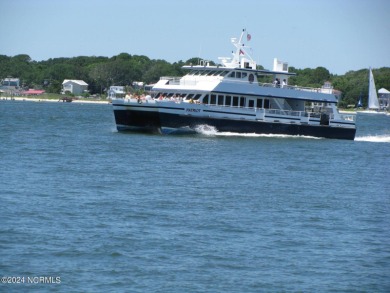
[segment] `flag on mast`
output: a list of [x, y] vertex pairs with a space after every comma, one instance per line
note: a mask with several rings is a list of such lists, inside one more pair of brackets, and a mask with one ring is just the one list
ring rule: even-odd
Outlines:
[[247, 41], [250, 41], [251, 39], [251, 35], [247, 33]]

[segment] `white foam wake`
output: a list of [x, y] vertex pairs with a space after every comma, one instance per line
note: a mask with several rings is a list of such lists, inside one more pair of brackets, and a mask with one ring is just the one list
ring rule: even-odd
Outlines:
[[206, 125], [197, 125], [195, 128], [195, 130], [197, 133], [209, 136], [213, 136], [217, 135], [218, 131], [215, 127], [211, 126], [204, 124]]
[[355, 137], [355, 141], [375, 142], [380, 142], [389, 143], [390, 141], [390, 135], [370, 135], [372, 136], [367, 136]]
[[247, 133], [225, 132], [218, 132], [218, 131], [214, 126], [204, 125], [198, 125], [195, 129], [196, 132], [203, 135], [210, 136], [215, 136], [236, 137], [255, 137], [276, 138], [302, 138], [317, 139], [321, 139], [323, 138], [308, 136], [293, 135], [279, 134], [265, 134]]

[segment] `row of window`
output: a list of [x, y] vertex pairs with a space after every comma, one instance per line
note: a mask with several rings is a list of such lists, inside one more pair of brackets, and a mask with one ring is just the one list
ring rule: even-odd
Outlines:
[[[230, 71], [222, 71], [204, 70], [194, 70], [188, 75], [197, 76], [224, 76]], [[237, 71], [231, 71], [228, 76], [228, 77], [235, 78], [243, 78], [247, 77], [248, 73], [244, 72]]]
[[210, 94], [212, 95], [207, 95], [204, 97], [202, 102], [205, 104], [225, 106], [239, 107], [258, 108], [264, 108], [269, 109], [270, 107], [270, 101], [269, 99], [257, 98], [249, 98], [241, 96], [222, 95]]
[[[229, 74], [228, 77], [240, 79], [242, 78], [243, 79], [247, 77], [248, 76], [248, 72], [232, 71], [229, 73], [229, 71], [225, 71], [205, 70], [194, 70], [189, 73], [189, 75], [196, 76], [225, 76], [228, 72]], [[254, 75], [253, 74], [249, 74], [251, 75], [250, 78], [253, 82], [254, 79]]]
[[153, 98], [157, 98], [161, 97], [166, 98], [180, 98], [188, 100], [192, 99], [193, 100], [199, 100], [199, 98], [203, 95], [199, 94], [195, 94], [179, 93], [167, 93], [159, 92], [153, 96]]
[[220, 71], [214, 70], [194, 70], [189, 73], [189, 75], [196, 76], [224, 76], [230, 71], [224, 71], [218, 70]]
[[[261, 108], [270, 109], [270, 100], [263, 98], [247, 97], [230, 95], [226, 95], [206, 94], [200, 102], [204, 104], [236, 107]], [[203, 96], [200, 94], [196, 94], [164, 93], [160, 92], [152, 97], [156, 98], [169, 98], [167, 99], [176, 98], [181, 98], [187, 100], [197, 101]]]
[[245, 72], [236, 72], [235, 71], [231, 72], [228, 76], [234, 78], [238, 78], [238, 79], [242, 78], [246, 78], [247, 77], [247, 73]]

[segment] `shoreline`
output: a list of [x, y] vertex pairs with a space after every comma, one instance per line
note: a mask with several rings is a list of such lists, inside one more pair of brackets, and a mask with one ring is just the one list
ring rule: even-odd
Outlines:
[[[23, 97], [0, 97], [0, 101], [7, 100], [11, 101], [12, 100], [16, 101], [37, 102], [52, 102], [63, 103], [67, 103], [69, 102], [64, 102], [60, 100], [54, 99], [37, 98]], [[82, 100], [76, 99], [71, 101], [71, 103], [75, 103], [96, 104], [111, 104], [111, 101], [107, 100]], [[344, 114], [351, 114], [355, 115], [360, 112], [363, 113], [370, 113], [370, 112], [363, 110], [347, 110], [339, 109], [339, 113]], [[389, 115], [390, 115], [390, 114], [387, 113], [383, 113]]]
[[[67, 103], [60, 100], [54, 99], [37, 98], [21, 97], [0, 97], [0, 101], [5, 100], [23, 101], [32, 102], [54, 102]], [[70, 103], [84, 103], [103, 104], [111, 104], [111, 102], [107, 100], [103, 101], [90, 100], [76, 100], [78, 99], [74, 100]]]
[[357, 114], [357, 111], [351, 110], [345, 110], [339, 109], [339, 113], [344, 114]]

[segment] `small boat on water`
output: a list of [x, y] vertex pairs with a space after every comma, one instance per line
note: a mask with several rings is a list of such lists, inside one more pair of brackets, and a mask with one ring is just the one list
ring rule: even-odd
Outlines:
[[[164, 133], [169, 133], [181, 131], [193, 131], [202, 126], [210, 127], [220, 132], [250, 133], [263, 134], [280, 134], [354, 140], [356, 130], [356, 115], [338, 113], [337, 104], [338, 100], [331, 90], [320, 88], [310, 88], [289, 85], [288, 79], [296, 73], [288, 73], [288, 64], [275, 59], [273, 71], [257, 69], [257, 65], [250, 55], [249, 47], [243, 44], [245, 30], [243, 30], [239, 39], [233, 37], [231, 41], [236, 50], [231, 58], [221, 57], [221, 65], [213, 66], [207, 61], [203, 61], [198, 65], [189, 65], [182, 67], [189, 72], [182, 77], [161, 77], [151, 90], [151, 95], [141, 98], [114, 98], [112, 102], [116, 125], [118, 131], [142, 131]], [[274, 83], [259, 83], [258, 78], [271, 76]], [[247, 34], [247, 42], [251, 36]]]
[[375, 84], [373, 73], [371, 68], [369, 68], [369, 79], [368, 100], [368, 106], [366, 110], [359, 111], [359, 113], [368, 114], [386, 114], [386, 111], [382, 110], [380, 106], [378, 97]]
[[376, 89], [374, 78], [371, 68], [369, 70], [369, 86], [368, 105], [368, 109], [371, 110], [379, 110], [379, 102], [377, 94]]

